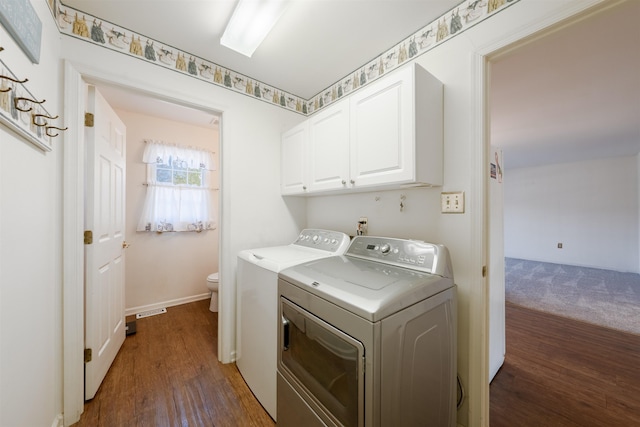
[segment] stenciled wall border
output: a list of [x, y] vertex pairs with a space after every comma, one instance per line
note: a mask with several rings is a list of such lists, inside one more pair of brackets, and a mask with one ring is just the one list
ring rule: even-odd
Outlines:
[[65, 5], [58, 0], [47, 0], [51, 9], [59, 30], [63, 34], [83, 40], [154, 64], [189, 76], [281, 107], [305, 115], [309, 115], [318, 111], [350, 93], [370, 83], [388, 72], [421, 55], [461, 33], [520, 0], [466, 0], [399, 43], [392, 48], [335, 83], [326, 89], [307, 100], [254, 79], [197, 56], [93, 16]]

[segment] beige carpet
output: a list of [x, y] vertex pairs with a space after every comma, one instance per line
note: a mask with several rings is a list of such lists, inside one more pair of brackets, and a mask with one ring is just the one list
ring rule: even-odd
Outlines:
[[626, 273], [607, 270], [539, 262], [510, 258], [505, 258], [506, 300], [515, 304], [635, 334], [640, 335], [640, 274]]

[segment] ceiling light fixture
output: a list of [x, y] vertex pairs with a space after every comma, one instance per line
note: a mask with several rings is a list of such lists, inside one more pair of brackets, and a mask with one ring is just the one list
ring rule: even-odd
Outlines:
[[289, 1], [285, 0], [239, 0], [230, 20], [220, 40], [221, 44], [250, 58], [256, 49], [266, 37], [275, 24], [282, 15], [288, 5]]

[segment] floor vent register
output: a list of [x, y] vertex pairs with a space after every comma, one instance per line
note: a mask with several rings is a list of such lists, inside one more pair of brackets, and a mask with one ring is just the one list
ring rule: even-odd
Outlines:
[[159, 308], [146, 311], [142, 312], [136, 314], [136, 319], [139, 319], [156, 315], [163, 314], [167, 312], [167, 309], [163, 307], [164, 308]]

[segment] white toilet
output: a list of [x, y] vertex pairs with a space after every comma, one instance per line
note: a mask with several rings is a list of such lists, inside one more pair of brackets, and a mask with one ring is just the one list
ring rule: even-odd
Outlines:
[[219, 278], [219, 272], [210, 274], [207, 278], [207, 286], [211, 293], [210, 312], [218, 312], [218, 300]]

